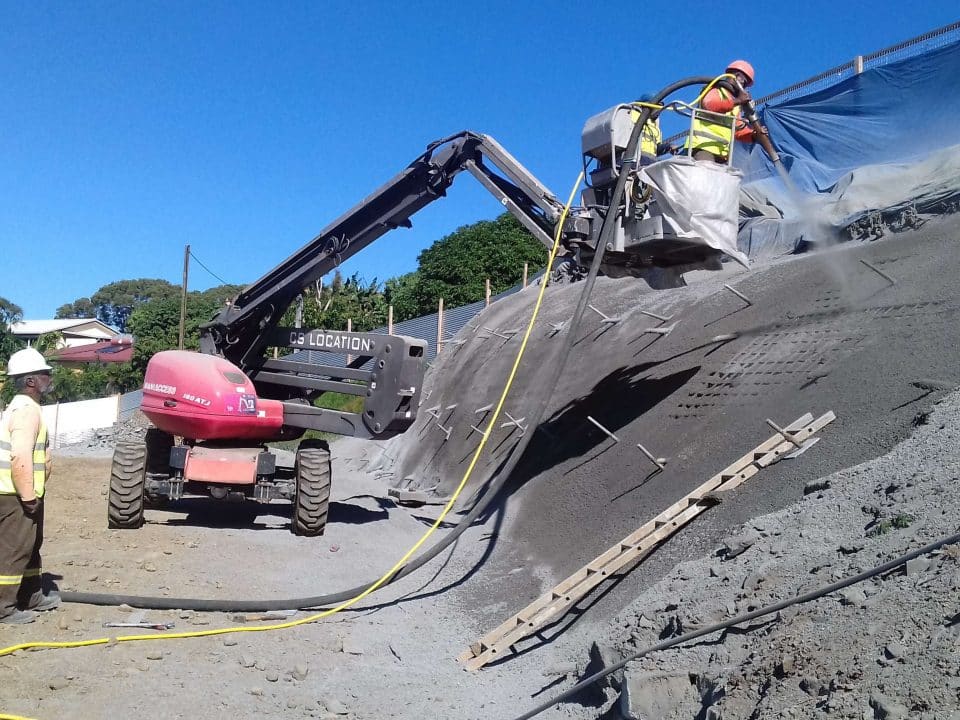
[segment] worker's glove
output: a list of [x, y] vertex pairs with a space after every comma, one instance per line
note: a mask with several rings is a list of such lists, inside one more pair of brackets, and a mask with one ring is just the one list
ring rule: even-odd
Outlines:
[[28, 517], [34, 517], [39, 514], [41, 502], [39, 498], [34, 498], [31, 500], [20, 500], [25, 513]]

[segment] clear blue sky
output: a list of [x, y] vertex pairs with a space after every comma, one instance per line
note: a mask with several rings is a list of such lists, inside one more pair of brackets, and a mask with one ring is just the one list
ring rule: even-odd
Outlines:
[[[490, 134], [564, 200], [580, 168], [579, 133], [587, 116], [683, 77], [719, 73], [733, 57], [746, 57], [758, 70], [755, 95], [764, 95], [841, 63], [957, 20], [953, 2], [832, 2], [719, 4], [684, 1], [669, 3], [483, 2], [131, 2], [0, 2], [0, 55], [3, 71], [0, 83], [0, 295], [22, 307], [27, 319], [52, 317], [55, 309], [116, 280], [158, 276], [179, 285], [184, 245], [225, 282], [252, 283], [409, 163], [430, 141], [466, 128]], [[415, 215], [413, 230], [395, 230], [345, 264], [344, 272], [382, 280], [415, 269], [418, 252], [462, 225], [498, 215], [499, 204], [464, 173], [449, 195]], [[190, 289], [204, 289], [221, 283], [195, 263], [191, 265]]]

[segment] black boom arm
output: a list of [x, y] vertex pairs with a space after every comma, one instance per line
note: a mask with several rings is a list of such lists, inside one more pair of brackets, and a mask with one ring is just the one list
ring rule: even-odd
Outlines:
[[[562, 203], [490, 136], [465, 131], [434, 142], [403, 171], [332, 223], [306, 245], [245, 289], [231, 306], [223, 308], [212, 320], [201, 327], [201, 352], [223, 356], [249, 374], [255, 373], [265, 363], [264, 350], [283, 314], [299, 293], [337, 266], [388, 232], [398, 227], [411, 227], [411, 217], [423, 207], [442, 197], [460, 171], [467, 170], [511, 212], [536, 237], [549, 248], [562, 210]], [[589, 231], [574, 219], [565, 224], [564, 239], [582, 237]]]

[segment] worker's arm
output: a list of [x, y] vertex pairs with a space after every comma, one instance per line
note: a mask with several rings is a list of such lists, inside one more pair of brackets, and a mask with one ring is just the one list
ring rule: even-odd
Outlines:
[[702, 101], [702, 107], [708, 111], [718, 113], [726, 113], [731, 111], [736, 105], [733, 96], [728, 93], [721, 93], [718, 88], [712, 88], [704, 97]]
[[11, 452], [11, 463], [12, 477], [15, 489], [22, 501], [29, 502], [36, 500], [33, 478], [33, 453], [40, 425], [40, 415], [38, 409], [34, 407], [22, 407], [13, 411], [10, 420]]
[[738, 118], [734, 135], [736, 140], [741, 142], [750, 143], [754, 142], [755, 138], [755, 131], [750, 125], [743, 120]]

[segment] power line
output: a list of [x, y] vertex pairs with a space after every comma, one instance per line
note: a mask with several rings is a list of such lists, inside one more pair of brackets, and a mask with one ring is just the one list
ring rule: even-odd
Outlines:
[[212, 276], [218, 280], [224, 285], [231, 284], [224, 280], [218, 275], [211, 270], [201, 261], [200, 261], [192, 251], [192, 250], [188, 252], [190, 256], [194, 260], [204, 269]]

